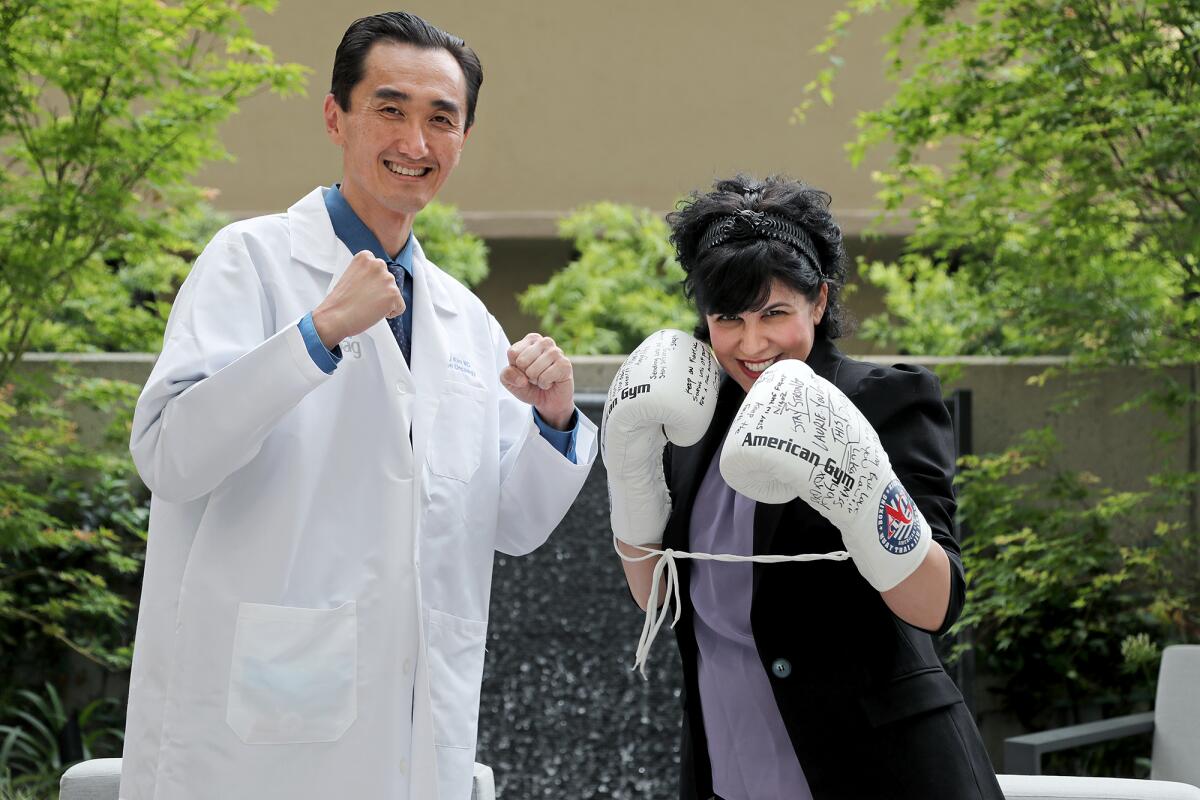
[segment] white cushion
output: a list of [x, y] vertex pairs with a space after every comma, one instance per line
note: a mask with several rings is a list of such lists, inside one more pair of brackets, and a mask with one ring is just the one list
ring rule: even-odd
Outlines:
[[60, 800], [117, 800], [118, 796], [121, 771], [121, 758], [107, 758], [89, 760], [72, 766], [63, 775], [60, 781]]
[[1186, 784], [1166, 781], [1109, 778], [1036, 775], [999, 775], [998, 778], [1006, 800], [1200, 800], [1200, 788]]
[[1155, 709], [1155, 724], [1151, 770], [1152, 778], [1200, 785], [1200, 690], [1200, 645], [1174, 645], [1164, 650], [1160, 667]]
[[496, 796], [493, 772], [491, 768], [482, 764], [474, 763], [474, 779], [471, 800], [495, 800]]
[[[121, 766], [121, 758], [109, 758], [107, 759], [96, 759], [76, 764], [65, 772], [60, 781], [60, 800], [118, 800]], [[474, 766], [474, 778], [471, 800], [496, 800], [493, 772], [490, 767], [477, 763]]]

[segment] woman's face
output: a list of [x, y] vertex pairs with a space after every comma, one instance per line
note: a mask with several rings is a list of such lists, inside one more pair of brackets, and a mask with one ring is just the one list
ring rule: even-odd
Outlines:
[[828, 294], [828, 286], [822, 283], [816, 303], [810, 303], [806, 297], [779, 280], [773, 280], [770, 295], [762, 309], [728, 314], [710, 314], [706, 316], [712, 348], [717, 359], [726, 372], [734, 378], [744, 390], [748, 391], [762, 371], [780, 359], [806, 359], [812, 348], [816, 326], [824, 315]]

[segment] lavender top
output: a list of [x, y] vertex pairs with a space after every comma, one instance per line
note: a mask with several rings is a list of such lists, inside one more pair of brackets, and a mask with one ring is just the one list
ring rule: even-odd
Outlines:
[[[775, 701], [769, 677], [757, 653], [750, 623], [753, 564], [695, 560], [692, 564], [689, 592], [694, 610], [700, 702], [712, 771], [713, 789], [723, 800], [812, 800], [812, 796]], [[746, 555], [753, 554], [754, 501], [737, 493], [726, 484], [719, 470], [720, 452], [718, 448], [702, 482], [690, 519], [690, 551]]]

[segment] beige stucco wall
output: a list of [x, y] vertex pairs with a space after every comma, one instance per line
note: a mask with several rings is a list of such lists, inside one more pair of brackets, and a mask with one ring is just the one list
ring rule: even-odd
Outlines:
[[[811, 52], [841, 0], [814, 0], [802, 3], [754, 2], [734, 6], [712, 0], [608, 0], [604, 2], [529, 0], [503, 3], [415, 0], [402, 6], [465, 38], [479, 53], [486, 72], [476, 122], [459, 167], [440, 197], [461, 207], [470, 229], [485, 236], [492, 248], [491, 277], [475, 289], [513, 338], [537, 327], [535, 321], [520, 311], [515, 295], [570, 260], [570, 245], [554, 241], [555, 220], [580, 205], [601, 200], [627, 202], [665, 213], [680, 196], [736, 171], [792, 174], [830, 191], [853, 257], [868, 248], [896, 252], [895, 241], [871, 244], [856, 236], [870, 219], [874, 187], [868, 175], [879, 159], [853, 170], [843, 154], [843, 144], [854, 135], [853, 117], [862, 109], [877, 107], [889, 94], [882, 63], [887, 16], [861, 22], [842, 53], [846, 59], [833, 109], [818, 103], [803, 126], [790, 123], [804, 86], [827, 61]], [[313, 0], [282, 0], [272, 16], [254, 11], [249, 18], [260, 40], [274, 48], [277, 58], [309, 66], [308, 96], [283, 99], [266, 94], [250, 99], [220, 133], [235, 161], [207, 166], [197, 181], [219, 191], [217, 206], [239, 217], [282, 210], [318, 183], [328, 185], [340, 176], [340, 151], [326, 139], [320, 112], [337, 43], [354, 17], [395, 8], [381, 3], [330, 4]], [[862, 318], [882, 307], [879, 293], [868, 287], [854, 295], [850, 308]], [[869, 344], [851, 338], [851, 348], [869, 351]]]
[[[479, 53], [486, 73], [476, 123], [459, 168], [443, 190], [443, 198], [461, 206], [473, 227], [489, 236], [552, 236], [554, 216], [584, 203], [608, 199], [666, 211], [678, 196], [737, 170], [790, 173], [829, 190], [845, 227], [857, 231], [871, 206], [870, 164], [853, 171], [842, 154], [858, 110], [877, 106], [889, 93], [882, 69], [884, 19], [866, 20], [843, 53], [847, 59], [835, 108], [817, 107], [803, 127], [789, 123], [803, 86], [826, 61], [811, 53], [839, 1], [726, 3], [713, 0], [604, 0], [522, 0], [497, 4], [466, 0], [413, 0], [402, 6], [465, 38]], [[340, 165], [337, 149], [325, 139], [320, 112], [336, 44], [354, 17], [394, 8], [389, 4], [358, 2], [334, 4], [311, 0], [282, 0], [274, 15], [255, 13], [250, 20], [260, 39], [274, 48], [278, 58], [310, 66], [308, 96], [284, 100], [265, 94], [245, 103], [240, 114], [224, 126], [221, 136], [237, 162], [209, 166], [198, 180], [221, 191], [218, 205], [240, 216], [279, 210], [316, 185], [337, 179]]]

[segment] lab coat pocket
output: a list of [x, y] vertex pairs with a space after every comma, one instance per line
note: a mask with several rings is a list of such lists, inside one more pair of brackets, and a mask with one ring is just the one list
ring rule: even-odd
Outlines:
[[248, 603], [239, 603], [227, 700], [227, 723], [247, 744], [274, 744], [336, 741], [357, 718], [357, 630], [356, 603], [347, 602], [334, 609], [299, 608]]
[[477, 723], [486, 641], [486, 622], [467, 619], [429, 608], [427, 636], [430, 671], [430, 692], [433, 711], [435, 744], [445, 747], [475, 748]]
[[445, 381], [443, 385], [428, 447], [428, 466], [433, 474], [465, 483], [470, 481], [480, 464], [484, 418], [488, 391], [482, 387], [455, 381]]

